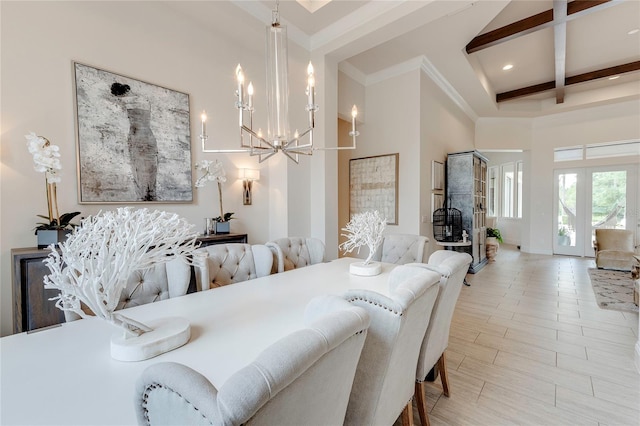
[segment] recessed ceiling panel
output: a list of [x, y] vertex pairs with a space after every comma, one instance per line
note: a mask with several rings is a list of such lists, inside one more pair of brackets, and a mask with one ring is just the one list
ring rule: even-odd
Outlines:
[[[555, 72], [553, 50], [554, 37], [552, 28], [548, 28], [515, 39], [511, 41], [499, 44], [473, 53], [478, 59], [492, 88], [496, 93], [500, 93], [554, 80]], [[513, 68], [508, 71], [501, 69], [507, 64], [512, 64]]]
[[629, 30], [640, 27], [640, 1], [629, 1], [595, 12], [567, 23], [567, 56], [566, 61], [567, 75], [570, 76], [635, 61], [640, 60], [640, 32], [632, 35], [627, 34]]

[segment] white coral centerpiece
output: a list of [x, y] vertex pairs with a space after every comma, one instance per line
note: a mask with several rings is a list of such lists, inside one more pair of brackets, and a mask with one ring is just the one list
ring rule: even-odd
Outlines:
[[[341, 235], [347, 237], [347, 240], [339, 245], [339, 248], [346, 253], [350, 253], [357, 248], [358, 255], [361, 246], [367, 245], [369, 252], [368, 257], [361, 264], [365, 270], [369, 266], [374, 255], [383, 240], [383, 232], [386, 226], [386, 220], [379, 211], [375, 210], [353, 215], [349, 223], [342, 230], [347, 233]], [[364, 273], [364, 271], [360, 271], [359, 275], [375, 275], [380, 272], [379, 264], [371, 270], [371, 273]], [[356, 273], [353, 267], [351, 269], [352, 273]]]
[[155, 264], [167, 262], [178, 257], [190, 264], [191, 253], [197, 248], [197, 233], [192, 225], [176, 214], [127, 207], [101, 213], [84, 219], [67, 240], [59, 245], [59, 252], [53, 249], [44, 262], [52, 273], [44, 278], [45, 288], [60, 290], [60, 294], [50, 300], [56, 300], [56, 306], [61, 310], [74, 312], [84, 318], [89, 315], [82, 310], [81, 303], [87, 306], [95, 315], [124, 328], [127, 339], [153, 330], [147, 326], [115, 313], [120, 296], [131, 274], [137, 270], [148, 268]]

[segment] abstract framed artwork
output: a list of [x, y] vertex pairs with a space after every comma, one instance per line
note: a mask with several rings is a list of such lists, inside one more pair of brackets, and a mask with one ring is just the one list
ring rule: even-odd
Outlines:
[[193, 202], [192, 184], [189, 98], [187, 94], [74, 62], [77, 142], [78, 182], [79, 204], [101, 203], [132, 203], [153, 202], [158, 203]]
[[367, 211], [378, 210], [387, 220], [388, 225], [398, 225], [398, 175], [399, 153], [391, 154], [354, 159], [350, 160], [349, 174], [350, 178], [350, 218], [355, 214]]
[[440, 190], [444, 190], [444, 163], [433, 160], [432, 163], [432, 190], [436, 191]]

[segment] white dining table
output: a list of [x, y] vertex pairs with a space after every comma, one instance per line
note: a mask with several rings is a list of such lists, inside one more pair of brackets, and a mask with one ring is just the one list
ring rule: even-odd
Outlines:
[[110, 357], [110, 341], [112, 334], [120, 332], [117, 327], [97, 318], [79, 320], [37, 332], [16, 334], [0, 339], [0, 425], [135, 425], [134, 392], [136, 381], [145, 368], [158, 362], [169, 361], [182, 363], [202, 373], [218, 388], [234, 373], [254, 360], [260, 352], [275, 341], [304, 326], [303, 316], [306, 305], [314, 297], [326, 294], [339, 295], [349, 289], [367, 289], [388, 295], [388, 275], [396, 265], [383, 263], [382, 274], [371, 277], [362, 277], [349, 274], [349, 264], [360, 259], [343, 258], [333, 261], [149, 304], [126, 309], [119, 312], [133, 319], [143, 322], [165, 317], [183, 317], [191, 323], [191, 338], [186, 345], [148, 360], [136, 362], [117, 361]]

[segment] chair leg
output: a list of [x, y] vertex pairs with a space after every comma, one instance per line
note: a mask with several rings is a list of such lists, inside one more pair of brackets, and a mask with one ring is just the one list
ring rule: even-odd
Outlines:
[[424, 382], [415, 382], [415, 389], [414, 394], [416, 398], [416, 403], [418, 410], [420, 421], [422, 426], [429, 426], [430, 423], [427, 412], [426, 400], [424, 386]]
[[440, 374], [443, 390], [444, 396], [449, 397], [450, 396], [448, 380], [448, 376], [447, 372], [446, 367], [445, 353], [443, 352], [437, 363], [438, 365], [438, 369]]
[[414, 426], [413, 417], [412, 404], [412, 400], [410, 400], [403, 410], [401, 416], [401, 418], [402, 426]]

